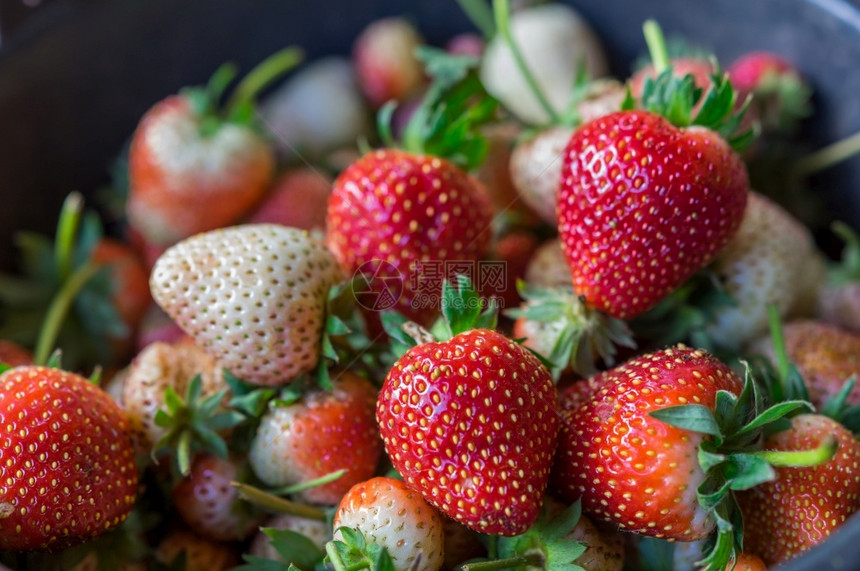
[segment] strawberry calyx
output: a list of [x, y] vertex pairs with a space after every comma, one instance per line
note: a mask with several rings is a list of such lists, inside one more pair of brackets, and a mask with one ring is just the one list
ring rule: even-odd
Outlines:
[[489, 561], [479, 561], [462, 565], [457, 568], [461, 571], [492, 571], [517, 568], [562, 569], [573, 571], [582, 570], [575, 562], [587, 549], [586, 545], [569, 537], [579, 522], [582, 513], [581, 502], [577, 500], [558, 515], [551, 517], [545, 505], [539, 520], [526, 532], [518, 536], [497, 538], [495, 548], [497, 558]]
[[165, 401], [166, 408], [158, 409], [154, 420], [157, 425], [167, 430], [166, 434], [154, 445], [152, 453], [154, 461], [161, 454], [170, 453], [173, 461], [171, 466], [180, 476], [187, 476], [191, 470], [191, 462], [195, 453], [202, 452], [211, 453], [223, 459], [228, 458], [228, 447], [220, 433], [237, 425], [243, 420], [243, 415], [234, 410], [221, 410], [222, 403], [230, 390], [225, 389], [202, 399], [202, 379], [200, 375], [196, 375], [189, 384], [185, 397], [179, 396], [172, 387], [166, 388]]
[[234, 81], [238, 73], [236, 66], [230, 62], [221, 65], [213, 74], [205, 86], [182, 89], [181, 93], [189, 102], [193, 110], [200, 120], [199, 133], [204, 137], [212, 136], [225, 122], [241, 125], [252, 125], [256, 119], [255, 112], [256, 98], [263, 89], [292, 69], [303, 60], [303, 52], [295, 47], [287, 47], [273, 54], [255, 67], [243, 78], [232, 92], [223, 106], [221, 104], [228, 86]]
[[800, 454], [783, 451], [762, 451], [761, 446], [766, 434], [784, 428], [788, 417], [793, 413], [812, 410], [812, 405], [806, 400], [787, 400], [770, 404], [752, 375], [751, 368], [747, 365], [742, 390], [739, 396], [723, 389], [717, 393], [714, 410], [698, 403], [668, 407], [651, 412], [651, 416], [672, 426], [706, 435], [698, 450], [698, 461], [706, 477], [697, 490], [699, 505], [715, 519], [716, 526], [706, 542], [703, 559], [698, 564], [709, 570], [724, 569], [730, 560], [742, 551], [743, 525], [734, 492], [748, 489], [776, 478], [774, 467], [817, 465], [830, 459], [835, 451], [834, 442], [825, 442], [812, 451], [804, 451]]
[[597, 359], [602, 360], [605, 365], [611, 367], [614, 363], [618, 347], [636, 348], [636, 343], [626, 322], [589, 306], [581, 296], [577, 296], [570, 288], [541, 288], [519, 281], [518, 290], [525, 303], [518, 308], [506, 312], [507, 316], [553, 325], [546, 333], [555, 335], [552, 352], [543, 356], [551, 365], [550, 369], [555, 380], [568, 368], [583, 376], [590, 376], [598, 372]]
[[371, 344], [366, 328], [366, 324], [362, 319], [357, 307], [355, 291], [357, 291], [356, 280], [360, 280], [361, 276], [356, 276], [353, 280], [340, 283], [330, 288], [326, 305], [325, 325], [321, 341], [319, 362], [313, 373], [313, 378], [317, 386], [328, 391], [334, 390], [329, 369], [345, 361], [354, 362], [359, 360]]
[[284, 561], [290, 562], [287, 571], [296, 570], [315, 569], [320, 567], [325, 555], [312, 540], [300, 533], [289, 529], [261, 528], [261, 531], [269, 537], [269, 542], [281, 558], [281, 562], [248, 554], [242, 554], [245, 564], [234, 568], [234, 571], [264, 571], [269, 569], [281, 571], [285, 569]]
[[662, 32], [655, 21], [647, 20], [642, 28], [649, 48], [657, 77], [645, 79], [642, 95], [639, 101], [634, 100], [629, 90], [621, 110], [631, 110], [637, 107], [661, 116], [677, 127], [682, 128], [694, 126], [704, 127], [716, 132], [737, 151], [746, 147], [757, 137], [757, 126], [738, 132], [750, 102], [749, 98], [737, 109], [737, 94], [726, 73], [722, 72], [715, 61], [714, 66], [717, 70], [712, 77], [712, 84], [706, 92], [696, 86], [695, 79], [690, 73], [681, 78], [674, 74]]
[[422, 155], [430, 155], [446, 159], [467, 171], [474, 169], [482, 163], [490, 147], [480, 128], [497, 118], [498, 102], [487, 93], [478, 77], [477, 70], [480, 60], [472, 56], [447, 54], [444, 50], [421, 45], [414, 54], [424, 65], [426, 74], [432, 78], [432, 82], [403, 131], [399, 144], [394, 139], [391, 129], [391, 123], [397, 102], [389, 102], [380, 109], [377, 118], [378, 130], [383, 143], [389, 148], [400, 148], [411, 153]]
[[96, 212], [85, 211], [81, 193], [71, 192], [63, 203], [53, 242], [44, 236], [21, 232], [16, 238], [21, 254], [22, 276], [0, 274], [0, 338], [11, 340], [25, 347], [34, 348], [34, 364], [45, 364], [55, 347], [62, 347], [68, 366], [73, 370], [111, 359], [111, 339], [124, 338], [130, 334], [129, 328], [121, 319], [111, 299], [113, 285], [106, 267], [91, 261], [93, 249], [104, 234]]
[[326, 545], [326, 554], [325, 563], [329, 564], [337, 571], [355, 571], [365, 569], [372, 571], [395, 571], [395, 567], [392, 559], [385, 547], [376, 543], [368, 543], [366, 539], [360, 530], [343, 526], [334, 531], [340, 534], [343, 539], [329, 541]]

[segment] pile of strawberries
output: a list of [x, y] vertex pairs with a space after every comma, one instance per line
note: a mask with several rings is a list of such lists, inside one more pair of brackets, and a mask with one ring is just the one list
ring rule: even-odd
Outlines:
[[[123, 222], [125, 240], [109, 239], [75, 192], [65, 202], [54, 239], [22, 235], [22, 273], [0, 278], [0, 565], [14, 569], [299, 569], [370, 570], [507, 569], [763, 569], [804, 554], [846, 523], [860, 505], [860, 389], [860, 239], [844, 224], [833, 229], [846, 243], [841, 264], [827, 260], [787, 200], [755, 190], [760, 171], [796, 143], [796, 128], [810, 113], [810, 88], [792, 64], [769, 52], [748, 54], [723, 71], [714, 58], [687, 46], [672, 54], [656, 22], [643, 27], [651, 59], [623, 83], [606, 77], [605, 54], [585, 21], [563, 4], [510, 9], [506, 0], [462, 2], [482, 33], [455, 37], [445, 49], [427, 47], [414, 26], [399, 17], [375, 22], [356, 40], [351, 62], [333, 58], [309, 64], [257, 106], [258, 93], [300, 63], [301, 51], [291, 47], [275, 54], [234, 85], [236, 69], [226, 64], [204, 85], [158, 101], [142, 118], [116, 171], [112, 199], [101, 210]], [[810, 173], [837, 160], [826, 149], [784, 165], [786, 185], [802, 187]]]

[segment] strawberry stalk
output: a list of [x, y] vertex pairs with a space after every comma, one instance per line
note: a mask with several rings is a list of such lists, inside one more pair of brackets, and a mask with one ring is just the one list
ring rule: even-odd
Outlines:
[[83, 208], [83, 198], [79, 192], [73, 192], [68, 195], [63, 204], [58, 222], [54, 253], [57, 272], [61, 281], [65, 282], [72, 273], [76, 238]]
[[799, 177], [806, 177], [834, 166], [860, 153], [860, 131], [846, 138], [826, 146], [801, 159], [794, 167], [794, 174]]
[[326, 521], [326, 515], [324, 511], [316, 507], [291, 501], [277, 496], [250, 485], [233, 481], [230, 485], [237, 490], [240, 498], [273, 513], [293, 515], [299, 517], [320, 521]]
[[648, 49], [651, 56], [652, 62], [655, 72], [659, 75], [669, 68], [671, 64], [665, 38], [659, 25], [655, 20], [649, 19], [643, 25], [643, 32]]
[[459, 571], [499, 571], [507, 569], [513, 569], [525, 567], [530, 568], [544, 568], [546, 561], [542, 553], [531, 553], [525, 555], [490, 561], [485, 561], [463, 564], [455, 568]]
[[263, 89], [292, 69], [303, 60], [304, 55], [301, 49], [294, 47], [289, 47], [279, 51], [265, 59], [248, 73], [240, 82], [230, 97], [226, 106], [226, 114], [229, 118], [238, 110], [244, 106], [253, 106], [258, 95]]
[[835, 436], [829, 435], [826, 439], [821, 442], [818, 447], [809, 450], [791, 451], [774, 451], [768, 450], [752, 453], [752, 455], [764, 460], [773, 467], [811, 467], [819, 465], [830, 460], [835, 454], [838, 448], [838, 441]]
[[520, 72], [540, 105], [544, 109], [552, 124], [561, 124], [561, 118], [548, 100], [538, 84], [536, 79], [529, 68], [512, 34], [510, 27], [510, 9], [508, 0], [493, 0], [493, 11], [497, 33], [502, 37], [509, 49]]
[[34, 364], [39, 365], [46, 364], [69, 310], [77, 296], [86, 285], [101, 269], [100, 265], [88, 263], [77, 269], [63, 285], [50, 305], [38, 337], [34, 354]]
[[268, 492], [273, 495], [280, 496], [289, 495], [315, 487], [327, 484], [336, 480], [344, 475], [349, 471], [346, 469], [340, 469], [315, 479], [284, 487], [271, 490]]

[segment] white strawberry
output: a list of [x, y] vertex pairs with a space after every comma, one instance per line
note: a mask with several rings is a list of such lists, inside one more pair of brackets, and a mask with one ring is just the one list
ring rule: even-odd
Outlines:
[[362, 533], [367, 543], [375, 543], [385, 548], [392, 559], [396, 569], [408, 569], [416, 571], [435, 571], [441, 568], [443, 561], [443, 527], [440, 514], [424, 500], [420, 494], [408, 488], [402, 481], [385, 477], [377, 477], [352, 487], [342, 500], [334, 517], [333, 523], [335, 541], [345, 538], [338, 528], [344, 527], [355, 529]]
[[279, 386], [316, 367], [320, 354], [319, 346], [325, 320], [325, 306], [329, 289], [341, 280], [339, 265], [329, 251], [304, 231], [272, 224], [250, 224], [198, 234], [169, 248], [156, 262], [150, 281], [153, 298], [202, 348], [213, 355], [234, 375], [252, 384], [268, 386]]
[[570, 127], [558, 126], [541, 132], [531, 139], [518, 145], [511, 156], [510, 167], [512, 180], [523, 201], [540, 216], [542, 220], [553, 226], [557, 225], [556, 206], [560, 182], [564, 151], [574, 130]]
[[[325, 545], [332, 537], [331, 527], [322, 521], [311, 519], [289, 514], [279, 514], [264, 522], [260, 527], [264, 529], [290, 530], [300, 534], [311, 540], [321, 551], [325, 551]], [[251, 543], [249, 550], [251, 555], [275, 561], [284, 560], [271, 543], [271, 537], [262, 531], [258, 531]]]
[[751, 191], [742, 224], [734, 237], [716, 259], [712, 267], [729, 295], [736, 301], [736, 305], [719, 307], [705, 331], [713, 341], [725, 347], [736, 348], [768, 330], [767, 306], [773, 303], [778, 309], [781, 317], [787, 316], [801, 298], [809, 284], [802, 278], [809, 270], [811, 261], [819, 257], [809, 230], [780, 206], [758, 193]]
[[530, 260], [525, 273], [525, 281], [530, 285], [545, 288], [567, 288], [572, 289], [572, 277], [559, 238], [553, 238], [542, 243], [535, 252]]
[[155, 342], [149, 345], [134, 359], [124, 379], [122, 389], [122, 404], [128, 416], [135, 438], [136, 447], [139, 453], [146, 455], [167, 432], [166, 428], [158, 425], [155, 421], [156, 412], [167, 407], [165, 397], [169, 386], [179, 395], [184, 396], [192, 379], [197, 375], [201, 375], [201, 400], [228, 388], [216, 360], [188, 339], [174, 343]]
[[243, 540], [252, 533], [260, 519], [246, 503], [240, 501], [238, 493], [230, 483], [239, 479], [237, 465], [235, 459], [222, 459], [210, 454], [198, 454], [192, 463], [190, 473], [181, 479], [173, 488], [172, 495], [175, 508], [186, 523], [200, 535], [219, 541]]

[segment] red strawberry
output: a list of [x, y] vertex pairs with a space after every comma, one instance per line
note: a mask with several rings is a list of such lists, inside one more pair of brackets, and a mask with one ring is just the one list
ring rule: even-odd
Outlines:
[[752, 95], [752, 106], [764, 129], [771, 130], [791, 130], [797, 126], [797, 122], [811, 114], [811, 88], [792, 63], [775, 53], [761, 51], [747, 53], [731, 64], [727, 70], [730, 80], [740, 93], [739, 100], [744, 100], [748, 95]]
[[249, 461], [257, 477], [269, 486], [278, 487], [307, 482], [345, 468], [347, 473], [332, 482], [300, 491], [300, 496], [310, 502], [335, 505], [350, 487], [373, 476], [382, 452], [382, 446], [374, 415], [377, 391], [367, 380], [352, 373], [343, 372], [333, 379], [333, 391], [317, 390], [305, 394], [301, 401], [287, 406], [272, 404], [261, 420], [251, 445]]
[[584, 512], [593, 518], [611, 522], [628, 531], [672, 540], [691, 541], [704, 537], [713, 529], [715, 522], [697, 501], [696, 490], [706, 477], [697, 460], [697, 454], [704, 435], [669, 425], [651, 416], [650, 412], [670, 406], [695, 403], [713, 409], [717, 392], [723, 390], [738, 394], [742, 383], [731, 369], [708, 354], [701, 351], [679, 346], [635, 359], [583, 382], [575, 382], [560, 395], [563, 421], [554, 476], [556, 490], [569, 501], [581, 498]]
[[482, 329], [475, 329], [455, 336], [447, 341], [426, 343], [412, 348], [396, 362], [386, 378], [377, 403], [377, 418], [385, 446], [392, 463], [407, 483], [445, 514], [470, 528], [483, 533], [511, 536], [524, 532], [537, 520], [555, 448], [558, 420], [555, 410], [556, 394], [550, 374], [529, 351], [498, 333]]
[[647, 310], [713, 259], [732, 237], [740, 224], [746, 203], [748, 188], [747, 175], [740, 158], [716, 132], [698, 127], [679, 129], [658, 115], [644, 111], [621, 111], [595, 120], [576, 131], [565, 152], [559, 203], [559, 232], [572, 274], [575, 292], [584, 296], [589, 304], [619, 318], [629, 319]]
[[268, 195], [250, 216], [249, 223], [274, 223], [310, 231], [324, 230], [327, 204], [332, 184], [326, 175], [312, 168], [299, 168], [285, 172], [281, 175]]
[[246, 126], [226, 122], [213, 133], [202, 135], [205, 114], [195, 108], [194, 103], [188, 96], [176, 95], [167, 98], [148, 111], [141, 121], [132, 140], [129, 158], [130, 195], [127, 208], [130, 224], [153, 244], [168, 245], [195, 234], [234, 224], [262, 199], [270, 183], [274, 165], [274, 154], [269, 144], [262, 136]]
[[185, 522], [197, 533], [205, 537], [219, 541], [241, 540], [247, 538], [253, 531], [261, 519], [250, 512], [248, 505], [241, 502], [235, 488], [230, 483], [238, 480], [238, 471], [235, 459], [222, 459], [210, 454], [198, 454], [192, 463], [190, 473], [182, 478], [173, 488], [172, 495], [174, 506]]
[[335, 514], [333, 523], [335, 540], [345, 540], [345, 535], [339, 528], [345, 527], [359, 531], [368, 543], [375, 543], [385, 548], [392, 560], [396, 569], [414, 569], [418, 571], [431, 571], [440, 569], [443, 559], [443, 528], [440, 514], [418, 494], [401, 481], [386, 477], [377, 477], [354, 485], [344, 496]]
[[[347, 168], [336, 180], [328, 206], [327, 227], [327, 244], [346, 272], [351, 275], [360, 268], [373, 275], [372, 266], [381, 262], [400, 273], [403, 292], [396, 306], [399, 311], [422, 324], [427, 324], [438, 312], [442, 280], [446, 275], [444, 262], [455, 261], [473, 264], [486, 252], [491, 236], [489, 226], [492, 214], [485, 191], [480, 183], [449, 161], [432, 156], [414, 154], [398, 150], [386, 149], [371, 152]], [[439, 274], [432, 277], [422, 264], [431, 266]]]
[[0, 339], [0, 362], [11, 367], [29, 365], [33, 363], [33, 356], [31, 352], [18, 344], [11, 341]]
[[166, 535], [157, 546], [155, 556], [157, 562], [166, 565], [173, 563], [184, 553], [184, 571], [226, 571], [233, 568], [240, 563], [239, 552], [236, 544], [218, 542], [204, 538], [190, 531], [184, 530], [173, 530]]
[[11, 369], [0, 376], [0, 491], [0, 551], [10, 550], [57, 549], [87, 541], [115, 527], [126, 518], [136, 500], [138, 477], [128, 425], [124, 413], [109, 396], [82, 377], [52, 368], [30, 366]]
[[797, 556], [823, 541], [857, 511], [860, 498], [860, 442], [845, 428], [836, 421], [820, 415], [804, 414], [793, 418], [789, 429], [774, 435], [765, 442], [764, 449], [789, 450], [808, 450], [816, 447], [827, 437], [834, 435], [840, 444], [835, 456], [825, 463], [810, 467], [798, 468], [794, 467], [776, 468], [777, 478], [740, 494], [737, 499], [744, 517], [744, 549], [758, 555], [770, 566], [779, 564]]
[[426, 82], [421, 64], [414, 56], [415, 49], [424, 43], [418, 31], [407, 20], [400, 18], [387, 18], [375, 21], [364, 30], [354, 42], [352, 56], [359, 85], [372, 106], [379, 107], [390, 100], [402, 101], [415, 92]]
[[325, 321], [325, 307], [330, 288], [341, 280], [338, 263], [328, 250], [302, 230], [271, 224], [249, 224], [200, 234], [174, 245], [159, 259], [152, 273], [150, 285], [154, 299], [201, 347], [219, 360], [219, 364], [241, 379], [253, 384], [275, 386], [286, 384], [298, 375], [313, 369], [318, 363], [320, 341]]
[[743, 93], [752, 93], [769, 74], [782, 74], [796, 71], [795, 67], [784, 58], [775, 53], [759, 51], [761, 52], [751, 52], [743, 55], [732, 63], [727, 70], [733, 85]]

